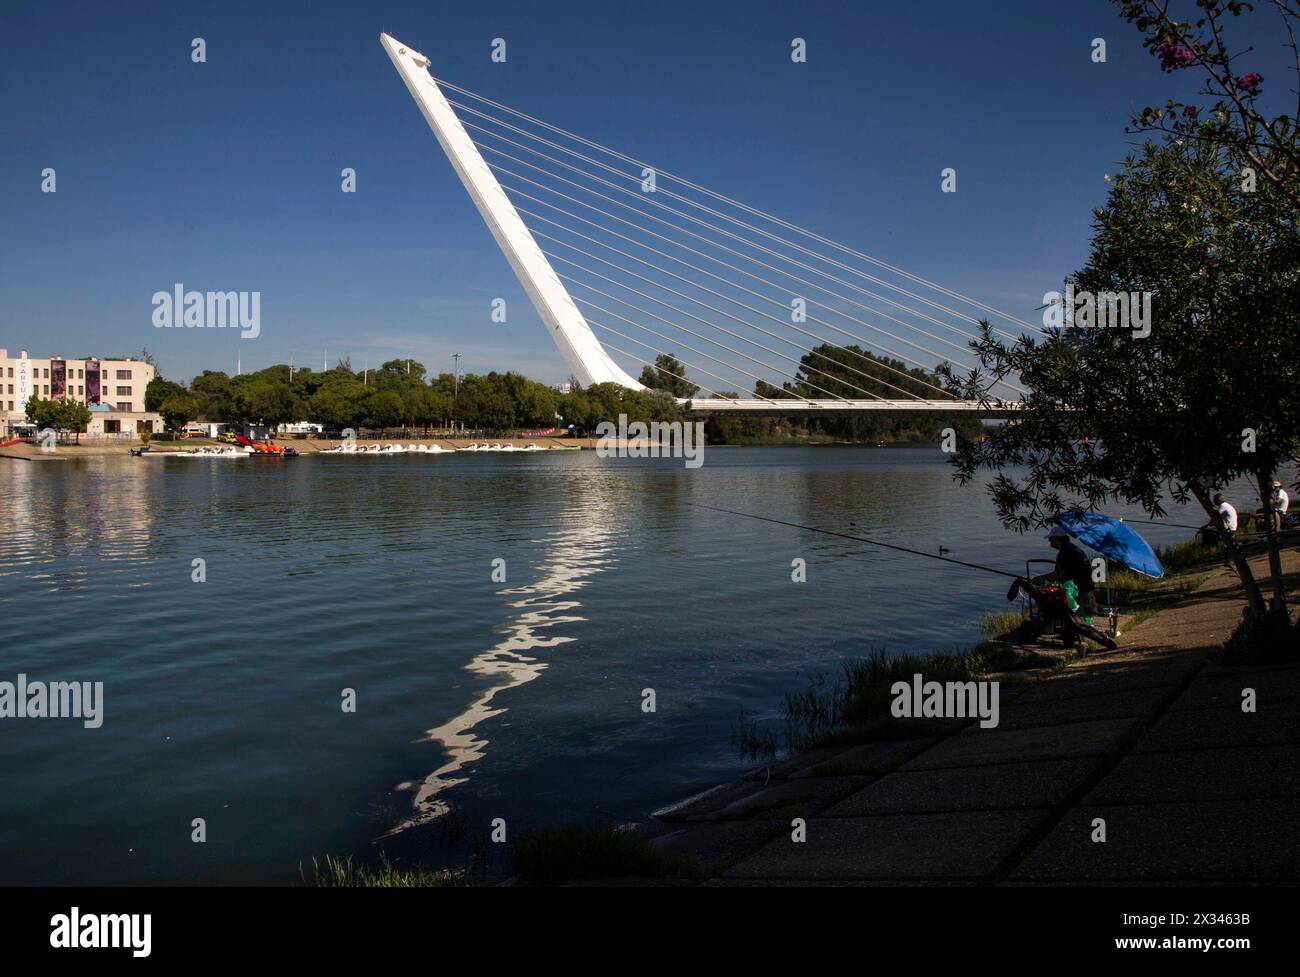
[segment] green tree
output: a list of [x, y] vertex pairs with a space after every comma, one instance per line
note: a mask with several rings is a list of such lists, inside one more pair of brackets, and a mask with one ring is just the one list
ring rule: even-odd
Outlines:
[[287, 387], [291, 386], [290, 375], [290, 367], [286, 364], [276, 364], [250, 374], [245, 374], [251, 381], [259, 383], [265, 382]]
[[[949, 397], [944, 376], [866, 351], [856, 345], [842, 347], [823, 343], [802, 356], [793, 381], [787, 381], [779, 388], [759, 380], [755, 387], [755, 396], [769, 400], [787, 399], [834, 400], [943, 400]], [[906, 410], [843, 411], [782, 418], [782, 423], [805, 434], [849, 441], [937, 441], [948, 426], [969, 437], [981, 433], [980, 420], [968, 413], [952, 414]]]
[[689, 398], [695, 395], [701, 388], [686, 378], [686, 367], [671, 354], [661, 354], [656, 357], [654, 366], [645, 366], [639, 379], [642, 384], [652, 390], [664, 391], [676, 397]]
[[340, 429], [359, 426], [361, 421], [359, 410], [361, 384], [351, 381], [332, 383], [322, 387], [309, 399], [306, 409], [308, 418], [327, 427]]
[[210, 421], [231, 423], [241, 421], [245, 418], [237, 416], [240, 412], [237, 403], [236, 391], [230, 377], [223, 372], [205, 370], [190, 383], [190, 391], [199, 403], [199, 415]]
[[379, 391], [372, 394], [369, 398], [366, 405], [366, 418], [369, 426], [379, 428], [395, 427], [402, 424], [405, 414], [405, 406], [400, 396], [391, 391]]
[[[708, 443], [727, 444], [759, 443], [776, 439], [781, 436], [782, 426], [790, 424], [788, 419], [767, 414], [759, 417], [745, 416], [731, 410], [708, 413], [705, 420], [705, 432]], [[739, 393], [720, 390], [717, 395], [719, 399], [736, 400], [741, 398]]]
[[506, 391], [512, 402], [512, 410], [515, 425], [523, 427], [535, 427], [553, 424], [556, 411], [557, 395], [550, 387], [515, 373], [506, 373], [503, 380]]
[[[1163, 515], [1165, 500], [1198, 502], [1211, 524], [1217, 524], [1211, 493], [1238, 477], [1248, 477], [1264, 499], [1276, 470], [1296, 449], [1300, 373], [1294, 356], [1296, 295], [1300, 293], [1300, 245], [1289, 195], [1266, 181], [1246, 191], [1239, 173], [1247, 160], [1231, 141], [1220, 142], [1211, 130], [1203, 139], [1175, 138], [1130, 157], [1096, 218], [1090, 259], [1073, 281], [1081, 291], [1149, 294], [1151, 315], [1148, 336], [1138, 329], [1063, 327], [1040, 339], [1005, 345], [986, 326], [975, 348], [986, 377], [965, 377], [957, 386], [968, 396], [988, 396], [988, 379], [1018, 375], [1031, 392], [1010, 423], [984, 440], [965, 442], [954, 458], [959, 479], [969, 481], [981, 467], [999, 471], [990, 491], [1003, 522], [1021, 529], [1039, 525], [1066, 506], [1097, 508], [1110, 499], [1138, 503], [1154, 516]], [[1242, 581], [1253, 620], [1266, 615], [1266, 602], [1242, 551], [1230, 533], [1219, 535]], [[1273, 605], [1285, 614], [1285, 595], [1276, 536], [1267, 530], [1274, 581]]]
[[273, 427], [301, 419], [303, 408], [301, 403], [288, 384], [287, 376], [282, 380], [257, 377], [248, 386], [245, 393], [248, 419], [255, 420]]
[[173, 431], [182, 431], [186, 424], [196, 419], [199, 415], [199, 403], [197, 399], [183, 392], [171, 394], [156, 410], [161, 414], [166, 428]]
[[186, 393], [185, 388], [180, 384], [165, 379], [160, 376], [156, 376], [149, 383], [146, 388], [144, 403], [145, 410], [149, 412], [159, 412], [163, 402], [173, 395]]
[[577, 434], [592, 430], [601, 419], [597, 413], [596, 405], [585, 390], [572, 389], [570, 393], [562, 395], [559, 399], [559, 409], [564, 423], [573, 425]]
[[292, 388], [297, 396], [304, 401], [308, 399], [319, 390], [328, 374], [324, 373], [318, 373], [307, 367], [294, 368], [293, 375]]
[[65, 431], [72, 431], [75, 435], [75, 441], [79, 444], [80, 435], [86, 431], [91, 419], [91, 412], [85, 405], [69, 399], [63, 399], [55, 402], [53, 413], [53, 419], [56, 426]]
[[396, 380], [400, 382], [413, 381], [422, 384], [427, 371], [424, 365], [412, 359], [393, 359], [384, 363], [374, 372], [373, 376], [376, 382], [383, 382], [387, 380]]
[[39, 431], [51, 429], [60, 432], [74, 432], [78, 444], [80, 434], [85, 432], [91, 418], [91, 413], [85, 406], [69, 399], [43, 399], [33, 394], [25, 404], [25, 413], [29, 421], [35, 425]]
[[589, 422], [582, 427], [589, 430], [602, 421], [617, 423], [620, 415], [626, 415], [628, 422], [648, 422], [654, 419], [653, 410], [654, 401], [649, 393], [631, 390], [610, 381], [592, 385], [582, 392], [591, 406]]
[[452, 412], [452, 396], [435, 386], [430, 386], [423, 389], [424, 405], [422, 409], [421, 418], [423, 424], [441, 426], [451, 418]]
[[49, 428], [56, 425], [56, 402], [52, 400], [45, 400], [36, 395], [31, 395], [25, 405], [25, 414], [29, 421], [39, 429]]
[[511, 429], [517, 426], [517, 404], [511, 394], [511, 385], [506, 375], [494, 372], [484, 375], [470, 374], [462, 377], [456, 405], [456, 409], [461, 419], [471, 426], [497, 430]]

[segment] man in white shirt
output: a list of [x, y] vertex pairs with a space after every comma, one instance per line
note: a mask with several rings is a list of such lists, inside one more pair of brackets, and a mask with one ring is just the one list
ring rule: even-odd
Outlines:
[[1289, 497], [1283, 488], [1280, 481], [1274, 480], [1272, 484], [1272, 494], [1269, 499], [1268, 516], [1273, 532], [1280, 532], [1283, 524], [1283, 518], [1289, 509]]
[[1211, 499], [1216, 506], [1216, 514], [1220, 525], [1208, 524], [1199, 531], [1198, 535], [1203, 544], [1208, 544], [1218, 539], [1218, 530], [1220, 526], [1229, 533], [1236, 533], [1238, 526], [1238, 515], [1236, 510], [1225, 498], [1221, 492], [1216, 492]]
[[1214, 498], [1219, 516], [1224, 528], [1229, 532], [1234, 533], [1238, 530], [1238, 515], [1236, 510], [1225, 498], [1222, 493], [1216, 493]]

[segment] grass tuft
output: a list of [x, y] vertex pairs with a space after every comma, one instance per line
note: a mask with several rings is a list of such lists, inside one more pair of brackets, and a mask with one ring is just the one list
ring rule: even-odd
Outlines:
[[1156, 553], [1166, 571], [1167, 575], [1220, 562], [1223, 558], [1223, 546], [1216, 540], [1204, 545], [1195, 537], [1178, 543], [1156, 547]]
[[776, 733], [754, 720], [742, 707], [736, 725], [732, 727], [732, 744], [741, 758], [748, 761], [771, 761], [778, 753], [778, 742]]
[[1013, 673], [1033, 668], [1056, 667], [1060, 657], [1023, 652], [1003, 643], [989, 641], [967, 650], [936, 653], [891, 655], [883, 648], [873, 649], [866, 657], [845, 662], [838, 677], [813, 676], [805, 690], [785, 696], [784, 740], [789, 750], [803, 750], [822, 746], [945, 735], [956, 731], [958, 725], [946, 720], [896, 718], [891, 714], [892, 686], [899, 681], [911, 681], [913, 675], [922, 674], [926, 681], [961, 682], [985, 679], [995, 673]]
[[300, 877], [305, 884], [324, 887], [463, 887], [468, 885], [464, 871], [436, 870], [421, 866], [400, 866], [389, 861], [386, 856], [381, 855], [378, 867], [374, 868], [354, 863], [351, 855], [344, 858], [326, 855], [323, 864], [312, 856], [313, 877], [310, 881], [306, 877], [304, 868], [300, 863]]
[[1024, 622], [1028, 620], [1028, 615], [1022, 607], [998, 612], [985, 612], [981, 619], [981, 633], [986, 640], [992, 640], [1004, 637], [1018, 630]]

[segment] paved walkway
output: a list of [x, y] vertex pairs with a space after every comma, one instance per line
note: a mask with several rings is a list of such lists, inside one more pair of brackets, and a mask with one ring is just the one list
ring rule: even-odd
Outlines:
[[[1001, 724], [986, 731], [973, 722], [951, 737], [831, 748], [804, 753], [694, 798], [641, 827], [656, 849], [695, 862], [712, 885], [899, 884], [1255, 883], [1300, 881], [1300, 665], [1228, 667], [1210, 659], [1238, 621], [1242, 606], [1236, 576], [1225, 569], [1184, 600], [1145, 621], [1122, 638], [1124, 649], [1090, 656], [1025, 689], [1002, 688]], [[793, 818], [806, 819], [806, 841], [792, 840]], [[1286, 573], [1300, 568], [1300, 551], [1286, 552]], [[1246, 689], [1255, 690], [1255, 712], [1241, 708]]]

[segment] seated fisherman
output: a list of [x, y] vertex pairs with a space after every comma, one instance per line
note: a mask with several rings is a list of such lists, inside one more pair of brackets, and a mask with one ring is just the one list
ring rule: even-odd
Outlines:
[[1053, 570], [1046, 575], [1046, 579], [1062, 585], [1068, 581], [1073, 581], [1077, 590], [1078, 613], [1086, 616], [1098, 613], [1091, 562], [1081, 549], [1071, 540], [1068, 533], [1059, 526], [1053, 526], [1046, 538], [1053, 549], [1057, 550], [1056, 564]]
[[1216, 507], [1216, 522], [1208, 523], [1198, 531], [1198, 540], [1205, 545], [1218, 540], [1218, 531], [1220, 526], [1230, 534], [1235, 533], [1238, 528], [1238, 515], [1236, 509], [1227, 501], [1221, 492], [1216, 492], [1211, 499]]

